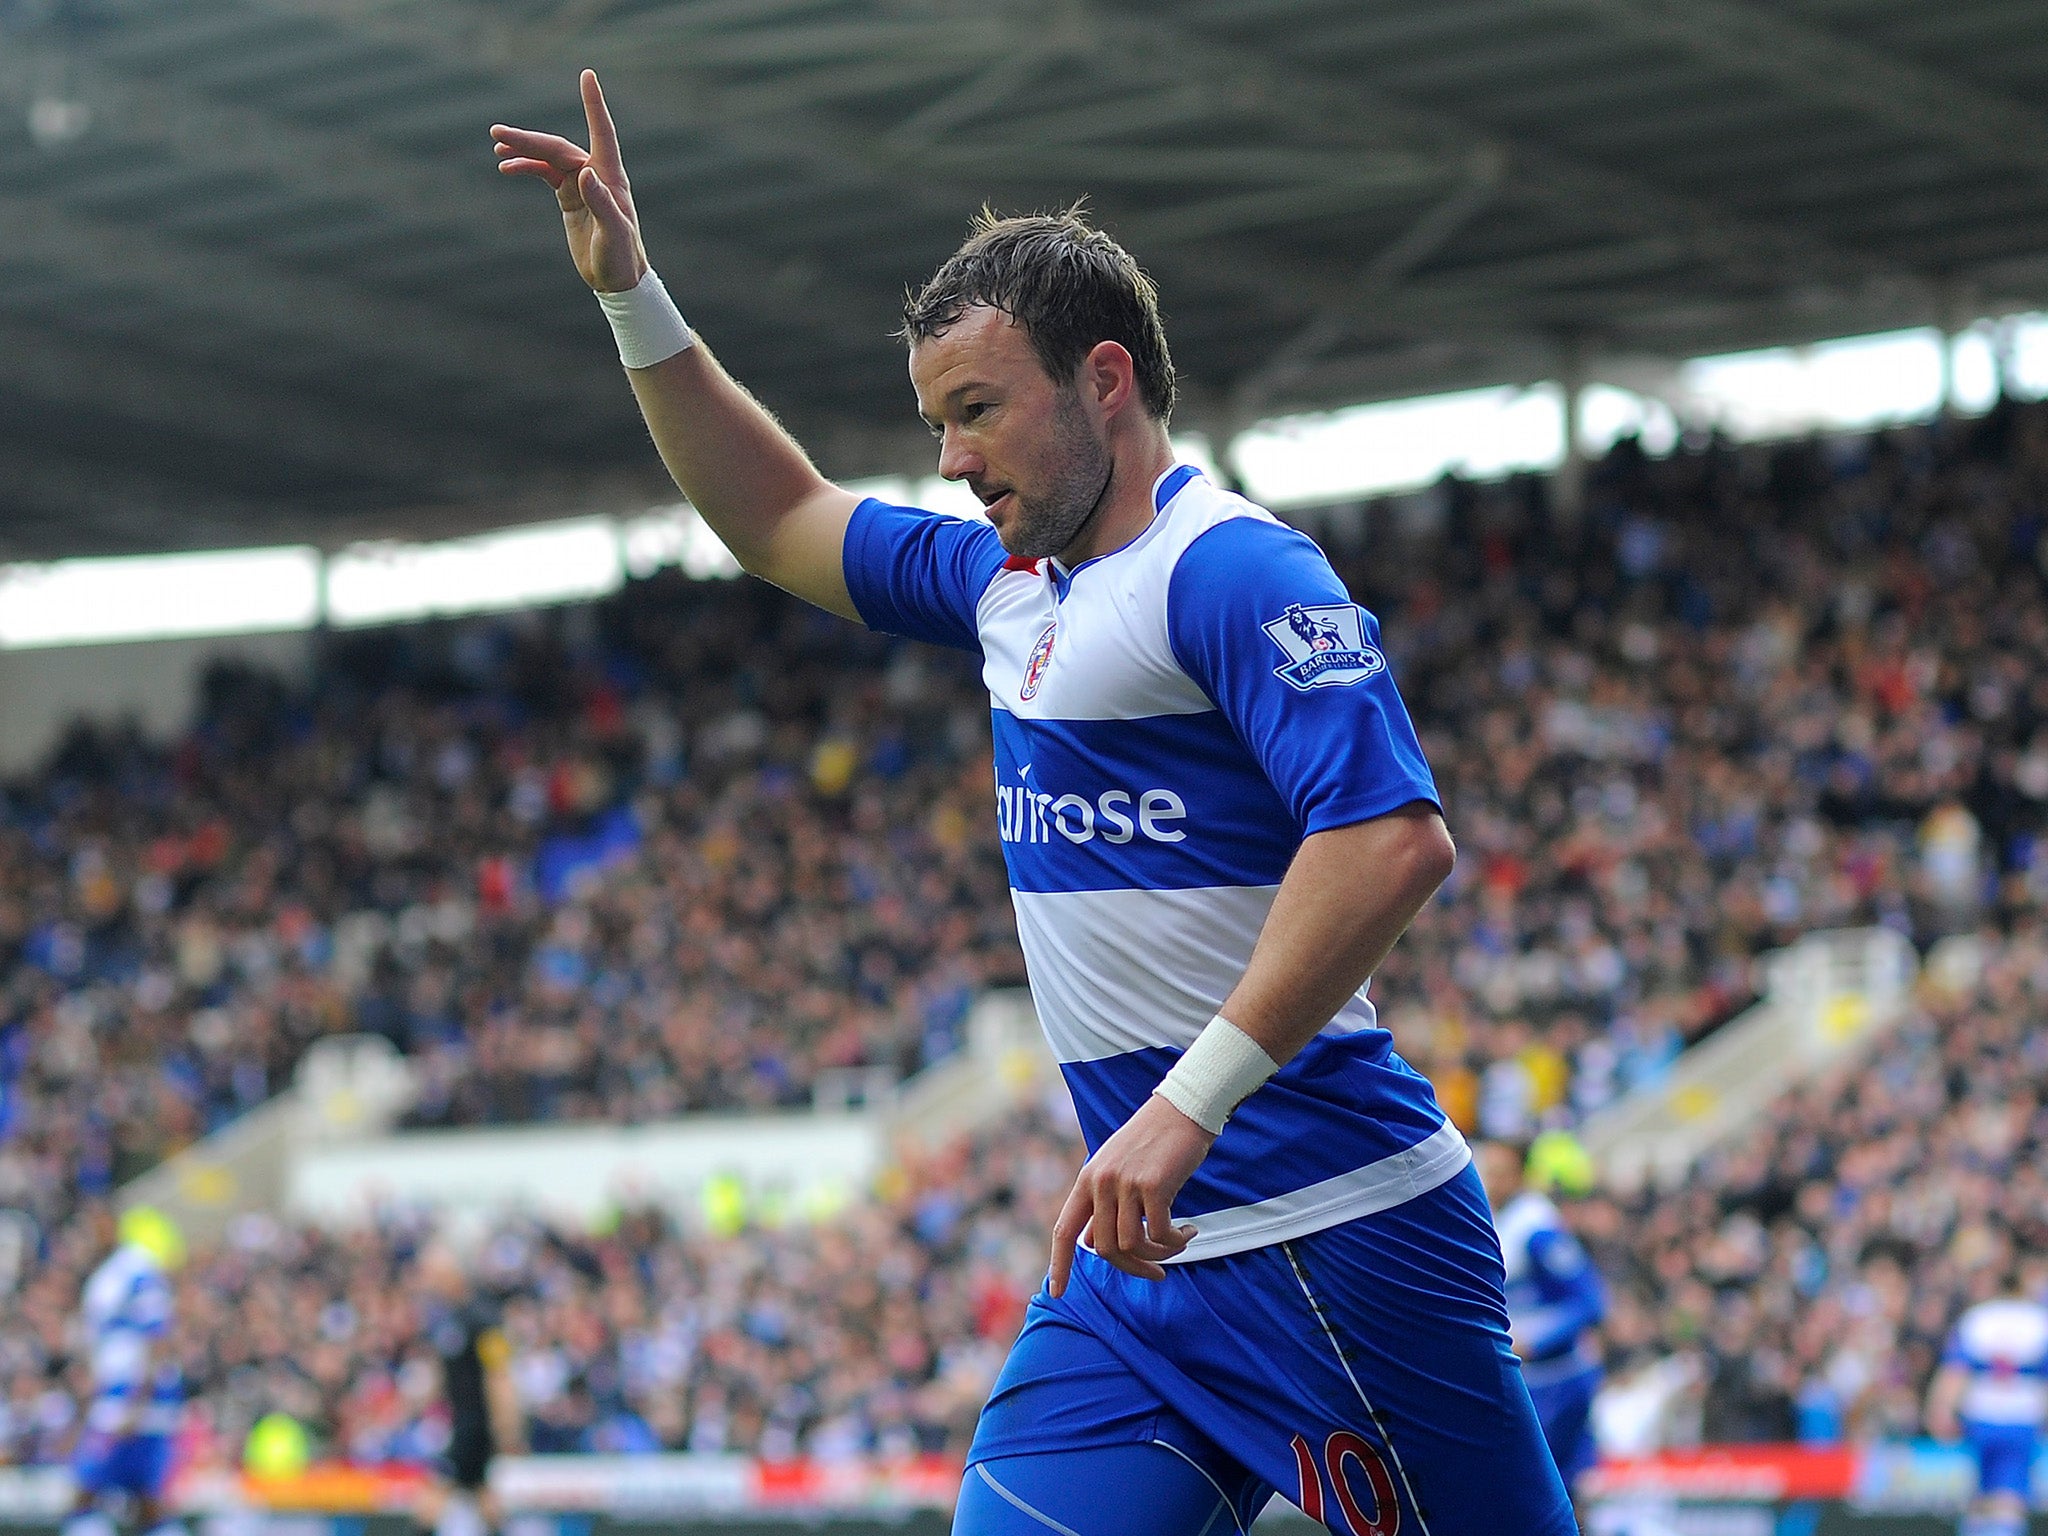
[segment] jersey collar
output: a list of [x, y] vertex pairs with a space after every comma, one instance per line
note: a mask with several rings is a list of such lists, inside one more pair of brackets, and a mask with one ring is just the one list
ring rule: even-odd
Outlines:
[[1194, 465], [1178, 464], [1162, 474], [1155, 482], [1152, 495], [1156, 518], [1135, 538], [1120, 548], [1092, 557], [1069, 571], [1062, 568], [1056, 559], [1049, 557], [1043, 561], [1044, 568], [1051, 580], [1057, 598], [1063, 600], [1068, 593], [1075, 576], [1092, 565], [1143, 544], [1158, 525], [1157, 518], [1188, 483], [1202, 474]]
[[1195, 465], [1180, 464], [1172, 467], [1156, 481], [1153, 490], [1154, 514], [1161, 513], [1187, 483], [1200, 476], [1201, 472]]

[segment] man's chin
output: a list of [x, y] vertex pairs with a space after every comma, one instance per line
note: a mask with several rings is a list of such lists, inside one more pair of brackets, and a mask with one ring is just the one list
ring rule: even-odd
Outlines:
[[1006, 552], [1015, 559], [1040, 560], [1056, 557], [1072, 543], [1086, 519], [1080, 518], [1074, 527], [1063, 530], [1049, 525], [1049, 519], [1042, 512], [1035, 516], [1021, 516], [1014, 497], [1005, 497], [993, 505], [989, 520]]
[[1013, 558], [1032, 560], [1042, 559], [1055, 552], [1042, 547], [1043, 539], [1035, 529], [1021, 523], [1012, 513], [1000, 520], [990, 519], [1004, 549]]

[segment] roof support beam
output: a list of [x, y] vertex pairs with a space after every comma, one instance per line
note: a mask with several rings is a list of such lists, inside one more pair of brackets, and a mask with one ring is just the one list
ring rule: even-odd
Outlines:
[[1255, 189], [1282, 187], [1370, 188], [1403, 193], [1441, 183], [1446, 171], [1440, 157], [1403, 153], [1367, 154], [1285, 146], [1249, 148], [1182, 148], [1106, 143], [1047, 146], [1012, 137], [997, 126], [989, 133], [919, 151], [917, 161], [949, 173], [1017, 179], [1089, 177], [1107, 184], [1162, 185], [1177, 188], [1203, 184], [1240, 185]]
[[1044, 52], [1020, 50], [990, 62], [958, 87], [928, 103], [888, 132], [889, 143], [906, 152], [924, 152], [941, 144], [943, 135], [999, 110], [1014, 96], [1024, 91], [1043, 74], [1051, 58]]
[[[0, 190], [0, 221], [9, 231], [0, 259], [38, 270], [68, 288], [113, 295], [148, 290], [155, 302], [187, 318], [187, 334], [211, 344], [193, 348], [230, 362], [263, 348], [318, 355], [323, 368], [381, 368], [396, 360], [406, 366], [416, 386], [423, 376], [459, 393], [464, 380], [489, 371], [512, 390], [525, 381], [530, 398], [561, 402], [549, 380], [595, 378], [596, 370], [508, 330], [396, 297], [365, 295], [349, 285], [314, 275], [253, 267], [235, 253], [206, 253], [126, 227], [67, 213], [53, 201]], [[604, 370], [610, 388], [620, 388], [616, 375]]]
[[398, 420], [364, 421], [324, 401], [313, 401], [269, 387], [250, 387], [219, 371], [163, 362], [73, 341], [46, 327], [17, 327], [0, 320], [0, 347], [7, 383], [52, 404], [156, 423], [196, 439], [232, 444], [255, 460], [399, 487], [411, 498], [435, 495], [471, 496], [509, 487], [535, 490], [533, 474], [509, 474], [503, 458], [456, 434], [421, 431]]
[[1122, 216], [1115, 221], [1125, 239], [1171, 263], [1177, 259], [1172, 248], [1244, 231], [1293, 225], [1384, 207], [1392, 199], [1385, 185], [1367, 183], [1344, 186], [1316, 184], [1229, 194], [1182, 204], [1176, 207]]
[[1245, 424], [1256, 418], [1279, 391], [1308, 372], [1315, 362], [1346, 336], [1376, 298], [1400, 283], [1488, 206], [1496, 196], [1505, 165], [1499, 157], [1484, 156], [1475, 162], [1468, 180], [1422, 214], [1403, 233], [1370, 260], [1341, 299], [1323, 307], [1310, 322], [1287, 340], [1260, 368], [1239, 381], [1231, 391], [1230, 410], [1234, 420]]
[[1943, 145], [1975, 162], [2048, 174], [2048, 117], [1998, 94], [1788, 16], [1782, 6], [1768, 8], [1742, 0], [1538, 0], [1550, 9], [1592, 16], [1639, 39], [1664, 44], [1743, 76], [1770, 80], [1796, 98], [1837, 107], [1919, 139]]
[[[1449, 182], [1478, 156], [1498, 156], [1506, 166], [1502, 196], [1537, 200], [1625, 240], [1669, 239], [1742, 282], [1773, 290], [1803, 285], [1927, 289], [1924, 278], [1864, 253], [1837, 249], [1815, 238], [1668, 192], [1635, 178], [1530, 146], [1508, 144], [1447, 117], [1376, 98], [1353, 82], [1323, 79], [1294, 67], [1283, 68], [1152, 14], [1141, 16], [1083, 9], [1088, 46], [1098, 54], [1157, 63], [1176, 83], [1243, 107], [1315, 144], [1349, 143], [1366, 156], [1404, 151], [1436, 159]], [[878, 160], [890, 160], [889, 148], [840, 123], [793, 116], [779, 125], [808, 170], [829, 177], [867, 176]], [[1234, 271], [1238, 288], [1270, 297], [1276, 275], [1268, 265], [1213, 261], [1196, 246], [1179, 244], [1170, 225], [1160, 232], [1165, 244], [1142, 253], [1155, 267], [1194, 271], [1205, 281], [1228, 281]], [[1381, 323], [1399, 323], [1406, 305], [1382, 300], [1373, 307]], [[972, 195], [925, 182], [918, 190], [945, 203]], [[680, 93], [715, 109], [716, 88]], [[342, 3], [349, 0], [271, 0], [297, 5]], [[433, 9], [438, 17], [462, 6], [449, 0]], [[602, 48], [608, 35], [600, 27], [589, 42]], [[1205, 227], [1187, 232], [1207, 238], [1218, 231]], [[1132, 220], [1132, 238], [1144, 227], [1140, 218]], [[1028, 46], [1032, 39], [1018, 35], [1012, 46]]]
[[[1456, 120], [1375, 98], [1352, 82], [1324, 79], [1294, 67], [1283, 68], [1159, 17], [1081, 9], [1087, 44], [1096, 54], [1157, 63], [1163, 78], [1217, 101], [1236, 103], [1315, 144], [1349, 143], [1366, 157], [1404, 151], [1436, 160], [1449, 184], [1477, 157], [1497, 157], [1506, 167], [1502, 196], [1538, 200], [1629, 240], [1668, 238], [1749, 282], [1776, 288], [1804, 283], [1918, 285], [1919, 277], [1861, 253], [1837, 250], [1801, 233], [1741, 218], [1723, 209], [1665, 192], [1649, 183], [1546, 151], [1501, 142]], [[781, 125], [808, 169], [825, 176], [867, 176], [877, 161], [892, 159], [889, 148], [840, 123], [791, 118]], [[1169, 222], [1158, 233], [1164, 244], [1141, 253], [1161, 270], [1179, 269], [1270, 298], [1276, 275], [1269, 264], [1215, 261], [1193, 244], [1180, 244]], [[1399, 323], [1406, 305], [1383, 301], [1373, 306], [1382, 323]], [[947, 203], [974, 195], [967, 190], [950, 191], [925, 181], [920, 190]], [[1220, 232], [1206, 223], [1186, 231], [1188, 241]], [[715, 108], [717, 91], [680, 93]], [[296, 5], [342, 3], [349, 0], [271, 0]], [[1145, 238], [1141, 216], [1130, 221], [1132, 239]], [[608, 36], [601, 27], [589, 41], [603, 47]], [[438, 16], [459, 5], [450, 0], [433, 8]], [[1032, 39], [1019, 35], [1011, 46], [1028, 46]], [[1134, 69], [1129, 84], [1143, 83]]]
[[[1198, 84], [1182, 81], [1165, 81], [1150, 89], [1135, 81], [1130, 92], [1081, 106], [1063, 106], [1055, 110], [1042, 110], [1031, 104], [1017, 103], [1026, 110], [1004, 113], [996, 125], [1009, 140], [1043, 146], [1059, 144], [1091, 144], [1114, 141], [1125, 136], [1165, 133], [1204, 126], [1215, 116], [1216, 104]], [[885, 136], [893, 143], [915, 116]]]
[[[509, 187], [492, 168], [482, 122], [477, 125], [478, 155], [468, 173], [410, 151], [381, 148], [355, 134], [331, 135], [299, 127], [286, 118], [227, 105], [197, 93], [144, 80], [81, 54], [66, 61], [71, 93], [90, 111], [93, 130], [162, 149], [210, 172], [292, 187], [316, 185], [323, 197], [357, 201], [420, 228], [454, 232], [466, 243], [498, 251], [529, 251], [566, 266], [557, 225], [537, 187]], [[695, 236], [664, 238], [664, 257], [674, 269], [689, 268], [694, 290], [709, 303], [823, 334], [843, 346], [867, 342], [868, 334], [848, 321], [856, 309], [822, 274], [813, 276], [801, 305], [761, 283], [759, 253]], [[601, 352], [555, 348], [505, 325], [499, 346], [526, 348], [533, 369], [566, 382], [599, 387], [612, 373]], [[25, 49], [11, 63], [0, 59], [0, 110], [27, 110], [34, 93]]]
[[78, 552], [82, 549], [133, 551], [145, 527], [158, 547], [208, 548], [246, 544], [275, 522], [276, 504], [224, 494], [202, 493], [169, 484], [160, 477], [104, 464], [57, 457], [39, 446], [30, 451], [0, 440], [0, 507], [10, 511], [0, 518], [0, 550], [18, 557]]
[[[1665, 310], [1698, 272], [1709, 303], [1789, 311], [1796, 291], [1827, 312], [1909, 306], [1931, 286], [1894, 263], [1535, 146], [1505, 143], [1467, 122], [1374, 96], [1353, 80], [1260, 56], [1202, 31], [1184, 11], [1063, 4], [1029, 18], [1001, 8], [974, 16], [919, 0], [880, 0], [873, 31], [827, 23], [803, 0], [709, 0], [605, 20], [604, 5], [571, 0], [537, 30], [484, 0], [243, 0], [250, 11], [319, 22], [342, 37], [380, 41], [474, 82], [480, 62], [506, 85], [573, 123], [573, 76], [555, 62], [573, 49], [607, 70], [633, 159], [634, 144], [667, 139], [672, 166], [694, 165], [700, 148], [743, 198], [764, 185], [828, 210], [856, 205], [921, 249], [958, 225], [992, 188], [1105, 185], [1101, 213], [1168, 280], [1249, 296], [1246, 314], [1277, 338], [1317, 320], [1345, 335], [1434, 336], [1461, 359], [1482, 356], [1485, 335], [1535, 356], [1547, 326], [1583, 331], [1598, 346], [1601, 296], [1570, 285], [1619, 270], [1640, 283], [1613, 297], [1616, 327]], [[1421, 249], [1383, 277], [1217, 242], [1231, 231], [1317, 217], [1340, 205], [1413, 220], [1395, 244]], [[400, 211], [519, 255], [553, 245], [551, 219], [490, 185], [487, 166], [475, 189], [460, 171], [438, 171], [403, 192]], [[1485, 197], [1540, 210], [1539, 229], [1567, 248], [1408, 280], [1470, 223], [1459, 205], [1477, 163], [1498, 166]], [[1103, 83], [1079, 142], [1034, 136], [1015, 126], [1047, 117], [1017, 59], [1024, 50]], [[235, 137], [262, 139], [251, 174], [292, 186], [330, 186], [327, 135], [248, 113]], [[907, 71], [933, 78], [931, 116], [906, 111], [895, 134], [820, 109], [847, 89]], [[1247, 129], [1228, 162], [1204, 150], [1206, 186], [1187, 187], [1187, 163], [1164, 164], [1158, 121], [1205, 102], [1208, 122]], [[719, 271], [688, 256], [691, 208], [679, 193], [648, 209], [663, 264], [711, 304]], [[810, 303], [778, 291], [752, 310], [786, 330], [875, 307], [875, 295], [845, 298], [814, 287]], [[356, 159], [347, 195], [393, 206], [384, 160], [374, 141]], [[578, 388], [548, 367], [525, 373], [531, 392], [560, 404]], [[761, 256], [737, 253], [728, 278], [745, 295], [761, 295]], [[1333, 345], [1306, 353], [1317, 389], [1351, 365]], [[878, 323], [822, 333], [871, 347], [885, 327]], [[988, 100], [943, 93], [979, 69]], [[125, 111], [144, 111], [155, 83], [131, 79]], [[985, 151], [948, 130], [959, 113], [970, 112]], [[1539, 0], [1556, 6], [1652, 5], [1654, 0]], [[744, 82], [716, 78], [715, 62], [767, 74]], [[357, 291], [388, 330], [393, 309]], [[1039, 157], [1022, 169], [1003, 144]], [[1158, 208], [1161, 184], [1186, 200]], [[109, 0], [140, 19], [143, 0]], [[190, 113], [196, 92], [169, 103]]]
[[[1048, 143], [1022, 146], [1041, 161], [1019, 176], [1010, 148], [943, 142], [931, 149], [810, 112], [828, 89], [799, 75], [763, 84], [729, 84], [694, 66], [704, 51], [745, 52], [747, 36], [705, 23], [692, 8], [664, 10], [592, 26], [579, 40], [579, 51], [604, 70], [643, 84], [616, 102], [625, 118], [628, 159], [635, 133], [683, 134], [717, 143], [764, 164], [779, 164], [852, 195], [958, 222], [986, 196], [989, 180], [1113, 178], [1118, 166], [1147, 182], [1167, 171], [1270, 178], [1281, 171], [1294, 183], [1330, 184], [1356, 207], [1370, 184], [1384, 180], [1395, 201], [1422, 182], [1455, 178], [1464, 157], [1340, 133], [1345, 145], [1331, 150], [1327, 124], [1310, 156], [1200, 152], [1195, 156], [1149, 147], [1116, 148], [1107, 122], [1092, 149], [1065, 153]], [[478, 36], [500, 38], [497, 57], [524, 60], [526, 49], [479, 0], [449, 0], [403, 9], [364, 6], [361, 0], [255, 0], [278, 13], [321, 18], [459, 67], [472, 68]], [[891, 7], [889, 68], [993, 66], [1021, 50], [1039, 58], [1098, 47], [1097, 17], [1083, 11], [1084, 29], [1049, 37], [998, 17], [964, 24], [916, 7]], [[819, 29], [804, 38], [804, 58], [831, 71], [833, 60], [858, 65], [874, 56], [872, 38], [860, 29]], [[537, 94], [563, 95], [573, 82], [509, 66], [500, 71]], [[1234, 227], [1211, 210], [1202, 216], [1203, 230]], [[651, 89], [650, 59], [660, 59], [660, 90]], [[932, 175], [931, 155], [944, 156], [948, 175]], [[1251, 208], [1252, 222], [1271, 222], [1272, 214]], [[1189, 90], [1189, 82], [1163, 79], [1155, 83]]]
[[1914, 279], [1879, 259], [1838, 249], [1799, 232], [1750, 220], [1719, 207], [1666, 191], [1648, 182], [1527, 144], [1501, 141], [1448, 115], [1394, 102], [1352, 82], [1325, 78], [1296, 67], [1283, 68], [1164, 19], [1096, 13], [1105, 41], [1123, 56], [1156, 58], [1183, 75], [1199, 78], [1228, 99], [1252, 101], [1306, 135], [1339, 133], [1375, 137], [1380, 143], [1433, 150], [1463, 163], [1481, 152], [1500, 156], [1509, 167], [1506, 194], [1549, 204], [1579, 220], [1629, 236], [1677, 235], [1706, 257], [1738, 273], [1768, 275], [1773, 281]]

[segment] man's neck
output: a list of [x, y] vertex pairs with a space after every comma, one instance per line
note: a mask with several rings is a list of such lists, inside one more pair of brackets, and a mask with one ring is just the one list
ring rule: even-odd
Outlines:
[[1112, 474], [1099, 508], [1075, 540], [1055, 558], [1060, 566], [1069, 572], [1088, 560], [1120, 550], [1141, 535], [1157, 514], [1152, 499], [1154, 485], [1174, 464], [1173, 452], [1165, 428], [1155, 424], [1113, 458]]

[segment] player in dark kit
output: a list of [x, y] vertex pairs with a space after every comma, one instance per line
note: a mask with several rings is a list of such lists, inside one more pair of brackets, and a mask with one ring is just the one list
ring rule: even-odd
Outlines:
[[421, 1522], [443, 1536], [475, 1536], [498, 1525], [500, 1511], [488, 1485], [489, 1464], [497, 1452], [519, 1448], [520, 1418], [509, 1374], [509, 1345], [500, 1329], [495, 1309], [476, 1295], [460, 1261], [450, 1249], [438, 1246], [427, 1249], [415, 1265], [427, 1338], [438, 1357], [450, 1420], [450, 1438], [437, 1471], [441, 1474], [420, 1511]]

